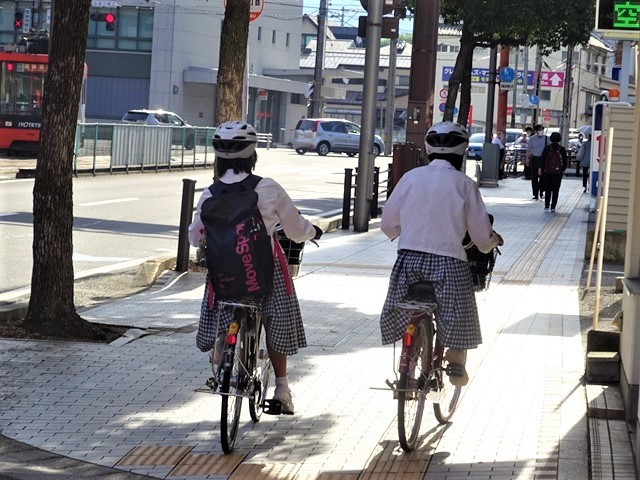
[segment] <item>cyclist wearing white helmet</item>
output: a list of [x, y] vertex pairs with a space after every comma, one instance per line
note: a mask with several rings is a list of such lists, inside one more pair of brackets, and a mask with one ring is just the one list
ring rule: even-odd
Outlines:
[[[383, 209], [381, 229], [391, 240], [398, 238], [398, 256], [392, 271], [387, 296], [380, 319], [383, 345], [400, 340], [409, 319], [406, 311], [394, 308], [406, 295], [410, 285], [419, 281], [433, 281], [438, 301], [438, 336], [447, 349], [445, 357], [450, 364], [464, 367], [467, 349], [476, 348], [481, 342], [481, 333], [471, 274], [462, 241], [467, 231], [480, 251], [486, 252], [503, 243], [501, 236], [494, 232], [479, 190], [475, 182], [460, 171], [468, 144], [469, 137], [466, 128], [454, 122], [441, 122], [432, 126], [426, 133], [426, 146], [430, 164], [415, 168], [404, 174], [393, 190]], [[462, 377], [449, 377], [453, 385], [464, 386], [469, 380], [465, 370]]]
[[[265, 322], [267, 345], [276, 376], [274, 399], [282, 401], [282, 412], [292, 414], [294, 409], [287, 377], [287, 357], [307, 345], [301, 314], [295, 290], [288, 274], [280, 268], [280, 263], [275, 261], [273, 289], [262, 298], [261, 312]], [[249, 176], [254, 169], [257, 159], [256, 147], [257, 143], [256, 131], [250, 124], [240, 121], [230, 121], [222, 124], [217, 128], [212, 142], [216, 157], [215, 165], [218, 181], [228, 184], [240, 182]], [[320, 238], [322, 231], [313, 225], [301, 215], [284, 189], [274, 179], [262, 178], [255, 188], [258, 198], [258, 207], [273, 243], [276, 225], [280, 224], [287, 237], [297, 242]], [[217, 306], [214, 298], [213, 309], [209, 309], [209, 283], [207, 282], [201, 309], [200, 321], [196, 339], [197, 346], [202, 352], [212, 351], [215, 341]], [[200, 217], [201, 207], [204, 201], [211, 196], [210, 188], [205, 188], [198, 202], [193, 221], [189, 227], [189, 240], [191, 245], [199, 247], [205, 236], [205, 230]], [[220, 315], [224, 333], [231, 319], [229, 311], [225, 310]], [[221, 359], [213, 359], [215, 366]], [[217, 352], [222, 353], [222, 348], [215, 348]]]

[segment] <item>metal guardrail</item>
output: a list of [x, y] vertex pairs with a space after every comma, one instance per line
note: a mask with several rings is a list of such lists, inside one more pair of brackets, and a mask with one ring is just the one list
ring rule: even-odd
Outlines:
[[272, 133], [257, 133], [258, 140], [258, 144], [263, 143], [265, 143], [267, 149], [270, 149], [272, 142], [272, 137], [273, 137]]
[[74, 174], [81, 172], [90, 173], [106, 172], [111, 173], [137, 171], [157, 171], [163, 169], [180, 169], [212, 166], [215, 156], [211, 141], [216, 128], [210, 127], [184, 127], [178, 126], [164, 127], [130, 124], [79, 123], [77, 127], [72, 169]]
[[[157, 171], [163, 169], [180, 169], [211, 166], [216, 156], [211, 143], [216, 127], [158, 126], [131, 124], [79, 123], [76, 130], [76, 138], [74, 152], [73, 173], [84, 172], [92, 173], [105, 172], [111, 173], [137, 171]], [[258, 133], [258, 144], [266, 144], [267, 149], [271, 148], [273, 135], [269, 133]]]
[[[388, 164], [388, 169], [381, 171], [379, 166], [374, 168], [372, 191], [372, 197], [370, 203], [370, 218], [377, 218], [380, 212], [379, 205], [381, 197], [387, 198], [391, 190], [391, 178], [392, 164]], [[357, 169], [345, 168], [341, 229], [345, 230], [350, 228], [350, 222], [352, 206], [352, 202], [356, 195], [357, 181]], [[380, 174], [386, 174], [386, 181], [380, 182]]]

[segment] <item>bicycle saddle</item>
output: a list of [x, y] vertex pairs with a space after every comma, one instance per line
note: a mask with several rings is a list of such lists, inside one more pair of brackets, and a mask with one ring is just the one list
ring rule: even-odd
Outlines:
[[435, 289], [432, 282], [418, 282], [410, 285], [408, 290], [407, 299], [419, 301], [425, 301], [436, 302], [436, 296]]

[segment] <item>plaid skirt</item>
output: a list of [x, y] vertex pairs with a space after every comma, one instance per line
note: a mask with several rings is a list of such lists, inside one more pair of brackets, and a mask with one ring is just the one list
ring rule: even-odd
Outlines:
[[[258, 313], [263, 319], [265, 325], [267, 346], [277, 352], [286, 355], [291, 355], [297, 353], [299, 349], [307, 346], [301, 313], [294, 285], [287, 272], [285, 277], [280, 263], [275, 261], [273, 287], [270, 293], [264, 295], [258, 299]], [[213, 308], [209, 308], [209, 293], [210, 283], [207, 276], [204, 295], [202, 303], [198, 329], [196, 336], [196, 346], [200, 351], [205, 352], [213, 349], [216, 333], [226, 333], [228, 326], [233, 318], [233, 308], [220, 308], [214, 297]], [[290, 282], [291, 293], [287, 292], [286, 282]]]
[[440, 340], [446, 347], [465, 349], [476, 348], [482, 341], [479, 319], [475, 297], [472, 286], [471, 272], [468, 263], [455, 258], [408, 250], [400, 250], [391, 274], [388, 292], [380, 320], [382, 344], [388, 344], [399, 340], [404, 332], [409, 320], [409, 313], [395, 307], [406, 295], [411, 284], [421, 281], [429, 281], [434, 283], [438, 306], [436, 321]]

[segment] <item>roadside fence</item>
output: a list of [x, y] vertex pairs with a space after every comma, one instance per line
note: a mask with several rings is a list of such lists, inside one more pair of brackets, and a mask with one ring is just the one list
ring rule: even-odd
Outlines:
[[[112, 173], [136, 171], [151, 171], [194, 168], [206, 168], [213, 165], [215, 156], [211, 143], [216, 127], [158, 126], [130, 124], [78, 123], [74, 150], [73, 173]], [[272, 143], [272, 133], [259, 133], [258, 144], [270, 148]]]

